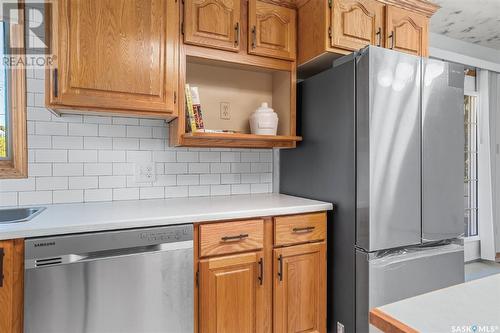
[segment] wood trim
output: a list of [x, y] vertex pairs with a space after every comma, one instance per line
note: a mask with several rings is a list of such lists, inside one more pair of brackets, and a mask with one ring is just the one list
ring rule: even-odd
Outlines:
[[500, 253], [496, 253], [495, 261], [500, 262]]
[[275, 147], [286, 148], [293, 148], [296, 146], [296, 142], [302, 140], [302, 138], [297, 136], [269, 136], [265, 135], [243, 134], [237, 133], [233, 134], [229, 133], [187, 133], [181, 134], [180, 138], [179, 145], [190, 147], [223, 147], [246, 148], [271, 148]]
[[0, 332], [11, 333], [23, 333], [23, 317], [24, 311], [23, 307], [24, 293], [24, 239], [16, 239], [14, 240], [8, 240], [0, 241], [0, 248], [4, 249], [3, 268], [3, 285], [0, 289]]
[[[7, 161], [0, 161], [0, 178], [27, 178], [28, 174], [27, 137], [26, 95], [26, 70], [22, 64], [10, 70], [11, 92], [10, 98], [11, 102], [11, 107], [9, 111], [11, 122], [11, 153], [12, 159]], [[24, 14], [19, 17], [19, 23], [11, 26], [11, 37], [15, 45], [22, 45], [24, 50]], [[19, 9], [24, 13], [24, 0], [18, 0]], [[22, 63], [25, 63], [25, 56], [23, 51], [23, 54], [18, 56], [22, 59]]]
[[199, 239], [199, 225], [194, 223], [193, 228], [193, 273], [194, 271], [193, 278], [193, 287], [194, 293], [193, 291], [194, 300], [193, 298], [194, 312], [194, 324], [193, 322], [194, 333], [199, 331], [199, 272], [199, 253], [198, 249]]
[[370, 310], [369, 319], [370, 323], [382, 331], [386, 333], [418, 333], [418, 331], [403, 323], [389, 315], [377, 308]]
[[264, 221], [264, 294], [263, 306], [260, 315], [263, 315], [263, 332], [268, 333], [272, 333], [273, 327], [272, 315], [273, 309], [273, 247], [274, 231], [272, 218], [266, 218]]
[[386, 4], [404, 9], [413, 12], [421, 14], [429, 18], [441, 7], [438, 5], [426, 0], [376, 0]]

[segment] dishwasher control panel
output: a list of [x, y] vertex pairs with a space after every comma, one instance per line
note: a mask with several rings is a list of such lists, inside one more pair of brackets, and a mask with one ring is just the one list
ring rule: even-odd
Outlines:
[[166, 242], [192, 240], [192, 226], [181, 226], [177, 227], [172, 227], [166, 230], [145, 230], [139, 234], [140, 239], [150, 242]]

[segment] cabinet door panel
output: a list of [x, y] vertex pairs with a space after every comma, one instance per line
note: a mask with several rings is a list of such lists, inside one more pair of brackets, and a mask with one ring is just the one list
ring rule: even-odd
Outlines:
[[88, 108], [136, 110], [170, 112], [174, 110], [174, 96], [177, 79], [177, 58], [178, 5], [171, 1], [155, 0], [59, 0], [55, 16], [56, 26], [53, 30], [58, 58], [58, 91], [52, 91], [53, 99], [49, 102], [76, 107]]
[[263, 331], [262, 321], [259, 312], [263, 308], [264, 294], [264, 289], [259, 280], [263, 267], [260, 263], [263, 257], [263, 252], [257, 252], [238, 255], [213, 258], [200, 261], [200, 332], [207, 333], [222, 333], [226, 332], [253, 333]]
[[378, 1], [372, 0], [339, 0], [333, 2], [333, 7], [331, 12], [332, 28], [332, 35], [331, 42], [333, 47], [345, 49], [353, 51], [359, 50], [367, 45], [375, 45], [382, 46], [383, 39], [382, 36], [382, 26], [384, 5]]
[[391, 6], [387, 6], [386, 23], [387, 32], [386, 33], [387, 39], [386, 44], [389, 48], [416, 55], [426, 56], [428, 47], [428, 19], [424, 16]]
[[185, 27], [184, 42], [191, 44], [212, 47], [237, 52], [239, 49], [240, 27], [240, 0], [186, 0], [184, 9], [185, 21], [184, 23]]
[[296, 56], [296, 15], [295, 10], [256, 0], [249, 0], [249, 53], [259, 55], [290, 60], [294, 60]]
[[326, 332], [326, 243], [313, 243], [276, 249], [274, 251], [275, 266], [274, 271], [274, 332], [278, 333], [283, 332], [291, 333], [300, 332]]

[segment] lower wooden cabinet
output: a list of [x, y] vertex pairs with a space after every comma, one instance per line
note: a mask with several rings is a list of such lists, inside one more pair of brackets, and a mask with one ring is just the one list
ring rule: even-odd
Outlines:
[[286, 332], [290, 333], [301, 332], [326, 332], [326, 244], [321, 242], [274, 249], [275, 264], [274, 269], [274, 332]]
[[236, 332], [240, 333], [263, 332], [263, 322], [258, 313], [263, 307], [263, 277], [263, 253], [261, 251], [201, 260], [199, 264], [200, 315], [200, 332], [209, 333], [227, 333]]
[[0, 279], [0, 332], [5, 333], [23, 333], [23, 308], [24, 268], [24, 239], [16, 239], [14, 240], [4, 240], [0, 241], [0, 260], [1, 264]]
[[[195, 263], [197, 275], [195, 312], [198, 312], [196, 332], [209, 333], [264, 333], [326, 332], [326, 212], [241, 221], [232, 221], [195, 225]], [[205, 245], [217, 238], [227, 249], [227, 235], [240, 235], [230, 238], [233, 253], [204, 251]], [[254, 250], [249, 250], [245, 243], [263, 230], [263, 237]], [[277, 234], [283, 234], [292, 232], [285, 243]], [[252, 229], [247, 226], [261, 222], [262, 227]]]

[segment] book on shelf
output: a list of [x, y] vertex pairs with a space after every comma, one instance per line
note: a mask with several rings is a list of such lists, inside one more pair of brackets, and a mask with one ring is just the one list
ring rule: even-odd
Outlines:
[[201, 131], [200, 132], [204, 131], [204, 125], [202, 113], [201, 103], [199, 94], [198, 87], [190, 87], [192, 101], [193, 107], [193, 112], [197, 131]]
[[187, 83], [185, 88], [186, 102], [186, 118], [189, 130], [194, 133], [197, 132], [204, 132], [204, 125], [201, 106], [201, 103], [199, 95], [198, 87], [191, 87]]
[[192, 98], [191, 91], [189, 84], [185, 84], [185, 90], [186, 112], [186, 118], [187, 128], [193, 133], [197, 131], [196, 123], [194, 115], [193, 102]]

